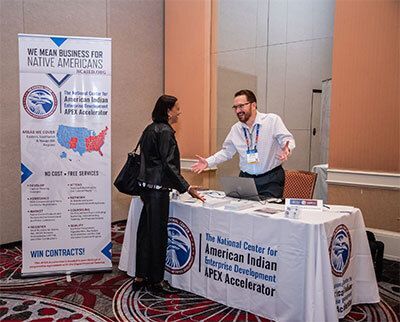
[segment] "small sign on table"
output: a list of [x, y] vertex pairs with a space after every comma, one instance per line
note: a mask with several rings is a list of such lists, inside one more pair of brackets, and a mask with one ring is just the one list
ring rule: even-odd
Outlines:
[[323, 209], [323, 200], [317, 199], [302, 199], [289, 198], [285, 199], [285, 216], [286, 218], [297, 219], [299, 218], [301, 210], [303, 209], [314, 210], [322, 211]]

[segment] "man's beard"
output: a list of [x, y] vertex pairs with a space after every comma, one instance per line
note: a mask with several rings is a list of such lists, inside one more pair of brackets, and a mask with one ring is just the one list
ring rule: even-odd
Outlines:
[[236, 113], [238, 118], [240, 122], [245, 123], [248, 121], [251, 115], [251, 111], [246, 112], [244, 111], [239, 111], [241, 112]]

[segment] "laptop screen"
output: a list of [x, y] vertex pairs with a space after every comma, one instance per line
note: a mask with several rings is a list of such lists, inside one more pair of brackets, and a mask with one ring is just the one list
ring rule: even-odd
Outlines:
[[247, 178], [241, 177], [227, 176], [222, 178], [221, 176], [220, 181], [224, 191], [227, 196], [242, 199], [256, 200], [260, 200], [256, 186], [253, 178]]

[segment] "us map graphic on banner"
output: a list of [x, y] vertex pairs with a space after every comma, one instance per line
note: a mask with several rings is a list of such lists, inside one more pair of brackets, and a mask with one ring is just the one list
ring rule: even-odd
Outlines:
[[23, 261], [22, 274], [27, 275], [54, 272], [68, 272], [111, 268], [111, 65], [111, 39], [19, 34], [20, 92], [21, 179]]

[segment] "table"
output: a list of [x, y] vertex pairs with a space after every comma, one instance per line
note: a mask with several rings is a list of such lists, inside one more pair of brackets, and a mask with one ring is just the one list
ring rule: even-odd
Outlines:
[[[332, 207], [330, 211], [302, 211], [298, 220], [284, 218], [283, 212], [272, 215], [263, 214], [253, 209], [265, 207], [256, 202], [254, 208], [241, 211], [229, 211], [222, 208], [206, 208], [200, 203], [187, 203], [172, 199], [170, 207], [170, 218], [168, 228], [169, 239], [166, 264], [166, 278], [174, 287], [188, 291], [235, 308], [239, 308], [276, 321], [303, 321], [312, 322], [335, 321], [345, 316], [350, 310], [352, 305], [362, 303], [376, 303], [380, 300], [362, 215], [359, 209], [354, 208]], [[131, 276], [135, 276], [136, 231], [142, 206], [140, 199], [134, 197], [131, 202], [119, 267]]]

